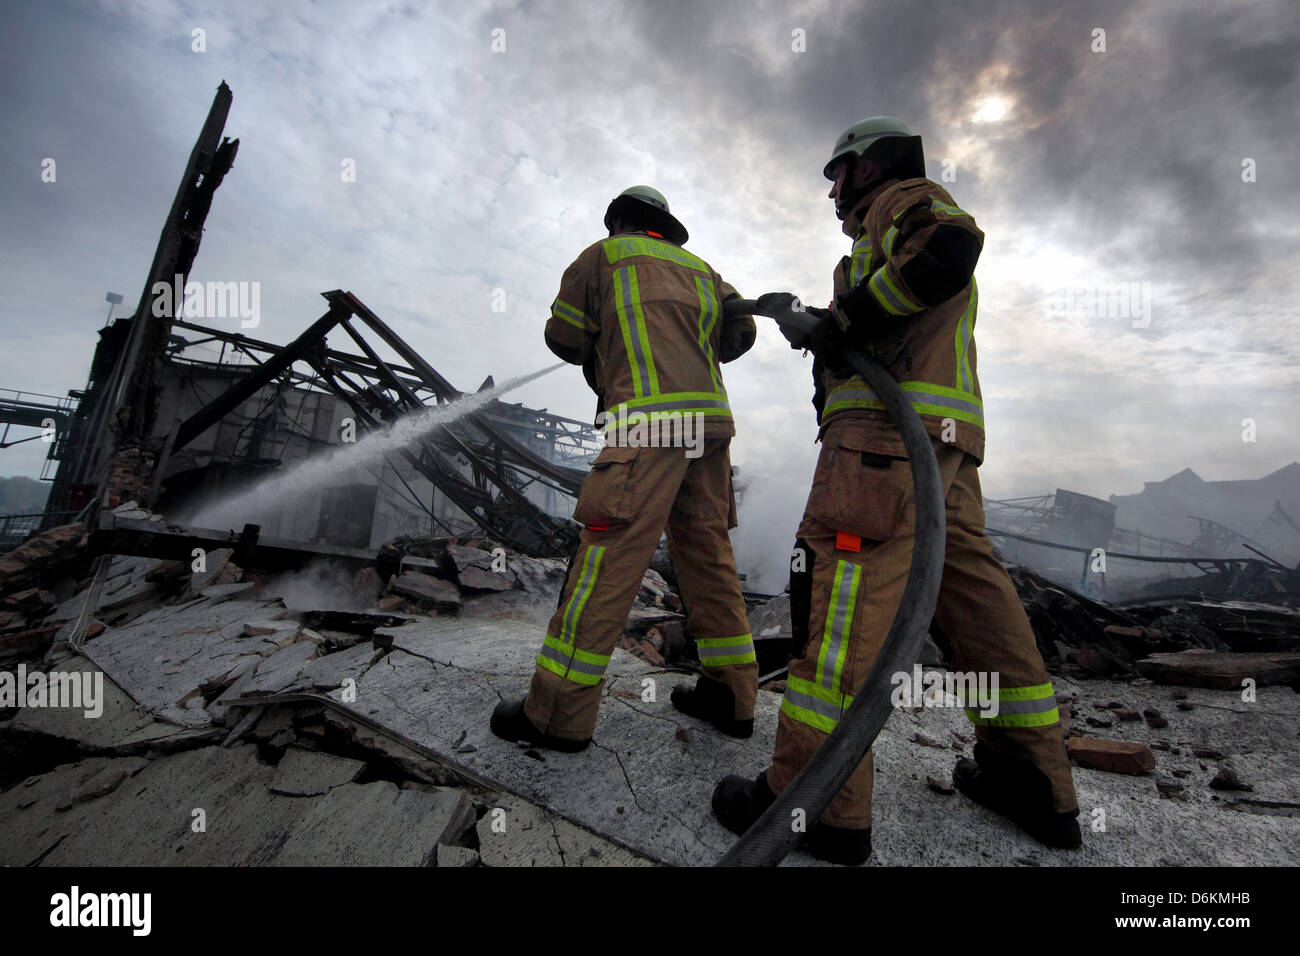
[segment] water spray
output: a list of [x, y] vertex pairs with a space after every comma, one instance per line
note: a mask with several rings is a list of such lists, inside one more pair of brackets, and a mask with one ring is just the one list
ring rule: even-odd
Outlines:
[[365, 434], [359, 441], [336, 446], [326, 453], [309, 458], [233, 497], [206, 505], [189, 520], [194, 526], [211, 528], [240, 527], [253, 515], [275, 513], [289, 501], [309, 494], [349, 472], [378, 462], [390, 453], [406, 448], [435, 430], [481, 410], [502, 395], [547, 375], [566, 364], [560, 362], [535, 372], [511, 379], [490, 389], [464, 395], [455, 401], [407, 414], [386, 428]]

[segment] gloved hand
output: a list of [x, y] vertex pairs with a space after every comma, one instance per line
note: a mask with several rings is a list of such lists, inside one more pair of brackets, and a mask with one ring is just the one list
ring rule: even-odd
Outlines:
[[850, 289], [836, 297], [834, 307], [842, 318], [841, 329], [846, 330], [851, 326], [856, 326], [864, 330], [875, 327], [894, 318], [882, 308], [870, 290], [867, 277]]
[[755, 304], [755, 312], [775, 319], [782, 334], [790, 343], [792, 348], [815, 350], [823, 345], [830, 326], [830, 314], [828, 310], [804, 307], [796, 297], [789, 293], [767, 293], [758, 297]]

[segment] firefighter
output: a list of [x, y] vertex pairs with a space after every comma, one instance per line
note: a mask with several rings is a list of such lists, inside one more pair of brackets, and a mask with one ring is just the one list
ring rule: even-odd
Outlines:
[[610, 236], [587, 247], [565, 271], [544, 332], [548, 348], [567, 362], [581, 365], [598, 397], [597, 425], [605, 428], [605, 444], [581, 487], [573, 517], [584, 527], [525, 699], [499, 703], [490, 720], [494, 734], [570, 753], [587, 748], [595, 727], [603, 676], [662, 533], [666, 530], [670, 555], [704, 672], [695, 685], [679, 685], [670, 696], [674, 707], [736, 737], [750, 737], [757, 689], [757, 661], [728, 533], [737, 524], [728, 452], [734, 427], [720, 366], [737, 358], [752, 346], [756, 329], [751, 316], [724, 317], [721, 302], [739, 295], [703, 260], [682, 248], [689, 235], [657, 189], [634, 185], [612, 200], [603, 219]]
[[[840, 358], [845, 347], [870, 353], [899, 381], [929, 433], [942, 475], [946, 507], [946, 552], [933, 632], [948, 647], [953, 670], [986, 672], [998, 678], [995, 706], [965, 711], [975, 727], [974, 760], [959, 759], [953, 781], [967, 796], [1008, 817], [1043, 844], [1066, 848], [1080, 846], [1078, 808], [1053, 690], [1016, 590], [985, 535], [978, 467], [984, 456], [983, 412], [973, 335], [978, 299], [974, 270], [984, 240], [980, 228], [943, 187], [925, 178], [921, 139], [894, 117], [875, 117], [856, 124], [839, 137], [824, 171], [837, 214], [854, 245], [834, 270], [835, 298], [829, 310], [810, 310], [821, 320], [805, 341], [788, 332], [792, 347], [812, 349], [821, 450], [791, 563], [791, 607], [796, 640], [771, 765], [755, 781], [732, 775], [721, 781], [712, 797], [715, 815], [733, 832], [742, 834], [791, 782], [838, 723], [875, 661], [897, 609], [908, 572], [914, 537], [914, 505], [910, 469], [900, 435], [870, 388]], [[869, 751], [804, 840], [817, 858], [854, 865], [864, 862], [871, 852], [872, 756]]]

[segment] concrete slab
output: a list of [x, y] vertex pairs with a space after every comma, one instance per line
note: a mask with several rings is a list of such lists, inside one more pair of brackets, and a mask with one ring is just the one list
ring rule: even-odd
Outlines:
[[478, 852], [471, 848], [439, 844], [436, 853], [436, 865], [441, 868], [461, 868], [477, 866], [480, 862]]
[[[769, 763], [780, 695], [760, 693], [754, 738], [737, 742], [671, 709], [669, 692], [684, 677], [661, 671], [619, 650], [612, 659], [593, 746], [580, 755], [529, 751], [491, 736], [487, 720], [496, 701], [524, 695], [544, 633], [522, 622], [441, 618], [376, 630], [375, 644], [393, 649], [362, 672], [352, 701], [341, 687], [326, 693], [295, 690], [278, 696], [323, 701], [342, 714], [383, 731], [443, 765], [561, 815], [574, 824], [654, 860], [677, 865], [710, 865], [735, 841], [710, 814], [709, 799], [716, 781], [729, 772], [753, 776]], [[1076, 728], [1093, 701], [1117, 701], [1137, 711], [1156, 708], [1170, 721], [1163, 729], [1129, 722], [1089, 735], [1148, 744], [1156, 754], [1155, 772], [1131, 777], [1075, 768], [1086, 846], [1079, 852], [1050, 851], [959, 794], [945, 795], [927, 786], [927, 778], [948, 782], [956, 757], [971, 754], [971, 727], [957, 707], [897, 711], [877, 742], [873, 840], [875, 865], [1294, 865], [1300, 862], [1300, 818], [1250, 804], [1242, 795], [1213, 791], [1207, 786], [1224, 761], [1195, 757], [1191, 748], [1216, 748], [1229, 757], [1256, 801], [1293, 806], [1300, 791], [1300, 696], [1285, 688], [1260, 688], [1253, 704], [1230, 692], [1107, 681], [1076, 682], [1055, 677], [1057, 694], [1078, 694]], [[231, 603], [194, 610], [199, 630], [224, 627]], [[1156, 778], [1178, 776], [1185, 786], [1178, 800], [1160, 795]], [[147, 654], [118, 649], [119, 658], [141, 671], [150, 663]], [[176, 646], [174, 633], [144, 635], [153, 644]], [[797, 852], [786, 863], [807, 866], [812, 858]], [[160, 622], [175, 631], [184, 621], [175, 614]], [[536, 853], [551, 852], [543, 839]], [[947, 750], [919, 742], [940, 741]]]
[[[210, 727], [213, 718], [201, 707], [186, 706], [202, 688], [220, 688], [245, 666], [249, 657], [260, 657], [259, 648], [267, 638], [246, 636], [242, 634], [243, 622], [282, 618], [284, 610], [278, 601], [225, 601], [218, 603], [200, 600], [173, 607], [156, 609], [124, 627], [111, 629], [83, 645], [84, 655], [114, 678], [115, 682], [138, 703], [158, 717], [188, 728]], [[222, 633], [229, 625], [235, 625], [230, 632]]]
[[296, 748], [288, 748], [277, 766], [271, 786], [272, 792], [293, 796], [312, 796], [326, 793], [335, 787], [354, 781], [366, 765], [363, 761], [340, 757], [332, 754]]
[[270, 792], [276, 769], [259, 761], [252, 746], [207, 747], [149, 761], [136, 758], [95, 758], [64, 766], [0, 793], [0, 865], [152, 865], [423, 866], [432, 864], [439, 841], [451, 826], [463, 819], [465, 795], [457, 791], [400, 789], [390, 782], [345, 783], [316, 798], [284, 796]]
[[[71, 743], [87, 750], [123, 754], [142, 752], [152, 748], [173, 748], [190, 745], [213, 738], [213, 732], [179, 729], [173, 724], [160, 721], [138, 704], [109, 678], [104, 675], [102, 712], [99, 717], [87, 718], [83, 708], [20, 708], [9, 726], [11, 730], [44, 736]], [[90, 661], [75, 655], [57, 663], [53, 668], [63, 672], [78, 671], [86, 675], [83, 681], [101, 670]]]
[[[1286, 803], [1300, 791], [1300, 747], [1293, 728], [1300, 720], [1300, 697], [1285, 689], [1261, 688], [1254, 704], [1243, 704], [1237, 694], [1108, 681], [1077, 682], [1056, 678], [1057, 693], [1078, 693], [1081, 701], [1118, 699], [1139, 710], [1154, 706], [1169, 717], [1171, 726], [1157, 730], [1137, 722], [1106, 732], [1114, 738], [1171, 746], [1157, 751], [1157, 771], [1135, 778], [1075, 768], [1086, 846], [1079, 852], [1052, 851], [1037, 844], [1008, 822], [956, 795], [935, 793], [925, 779], [949, 780], [956, 757], [971, 754], [971, 728], [960, 708], [926, 708], [896, 713], [876, 743], [875, 865], [1259, 865], [1300, 863], [1300, 818], [1224, 810], [1236, 797], [1217, 794], [1207, 787], [1217, 767], [1190, 754], [1189, 747], [1216, 744], [1233, 753], [1240, 773], [1257, 788], [1250, 798]], [[493, 738], [486, 725], [496, 700], [523, 695], [543, 634], [520, 623], [436, 620], [376, 633], [395, 648], [359, 681], [357, 702], [333, 704], [378, 724], [439, 758], [657, 861], [690, 865], [713, 863], [735, 839], [714, 821], [708, 805], [713, 786], [724, 773], [755, 774], [769, 763], [780, 696], [760, 693], [755, 738], [738, 742], [672, 710], [667, 696], [678, 679], [618, 650], [613, 660], [593, 746], [583, 754], [530, 753]], [[1188, 773], [1187, 800], [1169, 800], [1158, 793], [1156, 778], [1176, 770]], [[1176, 692], [1199, 711], [1193, 720], [1176, 709]], [[914, 742], [917, 733], [950, 746], [944, 751]], [[641, 699], [645, 679], [655, 680], [655, 700]], [[807, 865], [814, 861], [798, 852], [786, 864]], [[689, 728], [686, 741], [678, 740], [677, 727]]]

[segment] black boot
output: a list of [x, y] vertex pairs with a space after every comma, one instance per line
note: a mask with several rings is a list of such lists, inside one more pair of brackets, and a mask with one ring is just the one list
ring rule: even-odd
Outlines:
[[563, 752], [573, 753], [586, 750], [592, 739], [576, 740], [558, 737], [538, 730], [524, 712], [524, 699], [513, 701], [501, 701], [494, 710], [490, 722], [490, 729], [497, 736], [508, 741], [515, 742], [522, 740], [542, 747]]
[[753, 781], [737, 775], [728, 775], [716, 786], [712, 799], [712, 809], [719, 822], [730, 831], [742, 836], [777, 798], [768, 787], [764, 771]]
[[1073, 849], [1081, 846], [1082, 840], [1076, 812], [1058, 813], [1052, 809], [1050, 783], [1045, 774], [1031, 763], [1000, 754], [980, 742], [974, 748], [975, 759], [960, 758], [952, 775], [955, 787], [978, 803], [1010, 819], [1037, 841], [1054, 848]]
[[846, 829], [818, 822], [806, 836], [805, 847], [812, 856], [820, 860], [848, 866], [858, 866], [865, 862], [871, 853], [871, 829]]
[[711, 723], [724, 733], [730, 736], [743, 739], [752, 736], [754, 719], [741, 720], [735, 719], [735, 696], [731, 689], [724, 684], [702, 675], [693, 688], [685, 684], [676, 685], [671, 694], [671, 702], [675, 709], [683, 713]]

